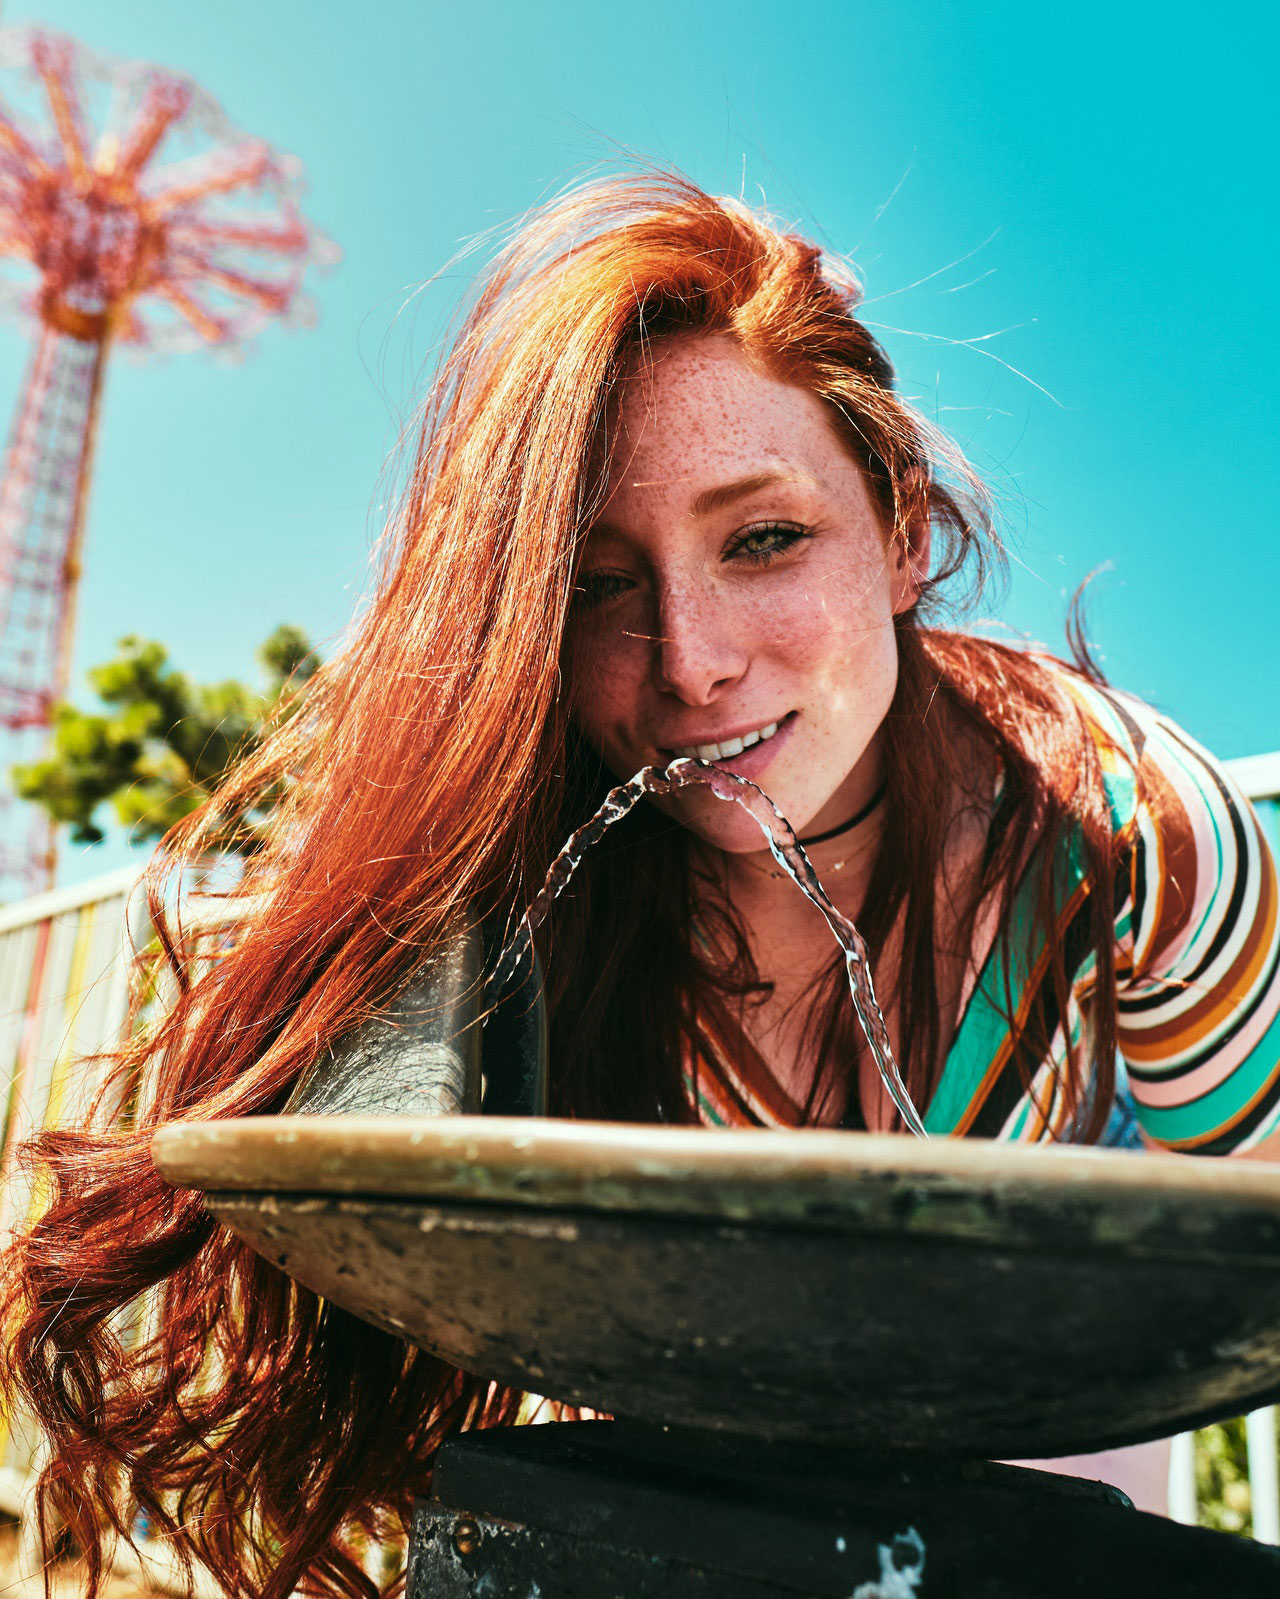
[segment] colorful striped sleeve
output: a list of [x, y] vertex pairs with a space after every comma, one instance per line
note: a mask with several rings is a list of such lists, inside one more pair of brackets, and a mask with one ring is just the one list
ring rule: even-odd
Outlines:
[[1126, 695], [1107, 696], [1131, 720], [1139, 753], [1139, 793], [1130, 863], [1130, 895], [1117, 923], [1120, 983], [1118, 1036], [1140, 1124], [1148, 1139], [1170, 1149], [1200, 1154], [1227, 1154], [1252, 1148], [1280, 1128], [1280, 925], [1275, 861], [1258, 817], [1221, 765], [1171, 722]]

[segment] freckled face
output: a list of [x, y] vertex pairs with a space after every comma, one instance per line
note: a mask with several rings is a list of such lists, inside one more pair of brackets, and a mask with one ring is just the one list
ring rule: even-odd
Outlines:
[[[719, 763], [758, 783], [801, 834], [838, 826], [870, 798], [880, 778], [880, 729], [895, 690], [898, 658], [892, 618], [919, 595], [898, 540], [890, 548], [862, 472], [815, 395], [759, 369], [728, 336], [666, 339], [624, 386], [617, 410], [607, 503], [586, 542], [565, 656], [572, 711], [580, 728], [620, 778], [703, 745], [726, 746]], [[663, 804], [707, 843], [732, 853], [760, 850], [760, 832], [744, 812], [695, 787]]]

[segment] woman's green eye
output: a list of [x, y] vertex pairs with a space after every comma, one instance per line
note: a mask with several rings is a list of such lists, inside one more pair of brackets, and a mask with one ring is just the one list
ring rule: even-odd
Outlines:
[[765, 524], [746, 530], [731, 549], [731, 554], [742, 553], [751, 558], [767, 562], [771, 557], [784, 552], [801, 539], [808, 536], [800, 527], [784, 524]]

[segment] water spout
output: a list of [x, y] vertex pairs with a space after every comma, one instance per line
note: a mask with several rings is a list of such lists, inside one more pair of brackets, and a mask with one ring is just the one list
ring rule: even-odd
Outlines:
[[664, 769], [648, 765], [627, 782], [612, 789], [596, 813], [570, 837], [547, 871], [544, 883], [497, 960], [490, 982], [491, 992], [500, 990], [527, 957], [536, 931], [590, 849], [646, 795], [663, 795], [693, 784], [705, 785], [720, 800], [739, 804], [758, 824], [776, 861], [823, 916], [843, 952], [854, 1009], [885, 1088], [910, 1131], [922, 1139], [928, 1136], [902, 1079], [891, 1048], [884, 1017], [875, 994], [866, 944], [856, 927], [830, 900], [791, 825], [758, 785], [707, 762], [681, 756]]

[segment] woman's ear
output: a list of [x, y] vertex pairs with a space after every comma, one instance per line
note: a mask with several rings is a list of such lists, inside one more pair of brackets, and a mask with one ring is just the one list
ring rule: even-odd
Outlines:
[[891, 543], [891, 556], [894, 570], [893, 613], [899, 616], [910, 610], [919, 602], [929, 575], [931, 547], [931, 517], [929, 513], [928, 476], [923, 468], [912, 466], [904, 476], [898, 491], [898, 524]]

